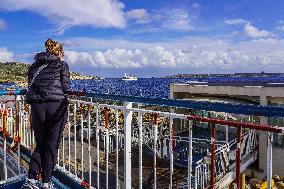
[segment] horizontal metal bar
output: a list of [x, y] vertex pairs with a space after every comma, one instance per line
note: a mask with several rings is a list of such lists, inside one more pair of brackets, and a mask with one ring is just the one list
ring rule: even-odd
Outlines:
[[215, 124], [219, 124], [223, 126], [228, 126], [245, 128], [254, 129], [263, 131], [267, 131], [277, 133], [284, 133], [284, 128], [276, 127], [277, 126], [264, 125], [249, 123], [245, 123], [241, 122], [224, 120], [212, 118], [205, 118], [197, 116], [188, 116], [187, 119], [189, 120], [193, 120], [210, 123]]
[[164, 112], [151, 110], [141, 109], [136, 108], [133, 108], [129, 109], [130, 111], [144, 113], [156, 114], [166, 117], [171, 118], [186, 119], [187, 119], [187, 115], [174, 113], [168, 112]]
[[108, 108], [116, 110], [123, 110], [126, 109], [122, 106], [111, 105], [105, 104], [100, 104], [99, 107], [102, 108]]
[[114, 100], [125, 102], [144, 103], [142, 104], [156, 105], [172, 107], [184, 108], [188, 108], [192, 109], [212, 111], [232, 113], [248, 115], [253, 115], [271, 117], [284, 117], [284, 107], [276, 107], [256, 105], [244, 104], [221, 103], [219, 102], [208, 102], [189, 100], [178, 100], [174, 99], [156, 98], [135, 97], [129, 96], [114, 95], [102, 94], [98, 94], [86, 92], [70, 91], [69, 94], [72, 95], [92, 97], [96, 98]]
[[10, 90], [11, 91], [7, 90], [0, 90], [0, 96], [5, 95], [25, 95], [27, 91], [25, 90], [12, 90], [14, 91]]
[[99, 105], [99, 103], [85, 101], [81, 100], [74, 99], [70, 99], [68, 100], [72, 103], [80, 103], [81, 104], [94, 106], [98, 107]]
[[105, 104], [100, 104], [96, 102], [89, 102], [81, 100], [71, 99], [68, 100], [72, 103], [77, 103], [86, 105], [95, 106], [97, 108], [109, 108], [117, 110], [124, 110], [124, 107], [122, 106], [113, 105]]

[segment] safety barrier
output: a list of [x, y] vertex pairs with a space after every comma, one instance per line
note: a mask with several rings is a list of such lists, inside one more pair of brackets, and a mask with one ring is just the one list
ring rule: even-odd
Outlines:
[[[236, 171], [238, 188], [240, 188], [240, 165], [248, 156], [256, 150], [257, 138], [255, 130], [259, 130], [278, 133], [284, 132], [282, 128], [256, 124], [212, 118], [215, 112], [230, 109], [226, 112], [259, 116], [283, 116], [284, 108], [246, 105], [237, 105], [214, 103], [161, 99], [147, 99], [135, 97], [124, 97], [112, 95], [103, 95], [80, 92], [70, 92], [69, 100], [68, 119], [58, 154], [57, 168], [71, 178], [85, 187], [93, 188], [141, 188], [145, 187], [158, 188], [201, 188], [214, 187], [215, 183], [225, 176], [227, 172], [235, 165]], [[35, 147], [33, 132], [30, 127], [30, 112], [29, 107], [24, 100], [25, 91], [6, 92], [0, 90], [0, 95], [16, 95], [16, 99], [11, 101], [14, 106], [8, 107], [3, 100], [0, 106], [2, 112], [0, 121], [3, 145], [4, 180], [8, 178], [8, 166], [14, 168], [14, 175], [25, 173], [27, 166], [28, 158], [24, 150], [28, 152]], [[238, 137], [230, 141], [226, 141], [222, 139], [217, 140], [216, 131], [216, 125], [223, 127], [235, 127], [237, 131], [233, 135]], [[200, 130], [209, 133], [205, 137], [193, 131], [205, 122], [211, 131]], [[196, 110], [188, 114], [174, 113], [174, 108], [188, 108]], [[193, 115], [199, 110], [211, 111], [208, 117], [200, 117]], [[7, 163], [11, 157], [13, 165]], [[269, 144], [268, 151], [273, 147]]]

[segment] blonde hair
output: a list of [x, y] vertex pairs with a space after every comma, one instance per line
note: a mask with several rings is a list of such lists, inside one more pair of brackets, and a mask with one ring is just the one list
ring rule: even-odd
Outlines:
[[54, 55], [60, 60], [61, 60], [61, 59], [64, 55], [63, 48], [62, 44], [59, 42], [51, 40], [53, 39], [48, 39], [45, 43], [46, 52]]

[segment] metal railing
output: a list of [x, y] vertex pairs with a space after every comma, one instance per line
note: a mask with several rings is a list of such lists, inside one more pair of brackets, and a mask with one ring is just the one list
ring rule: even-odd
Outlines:
[[[209, 110], [213, 116], [215, 112], [229, 110], [225, 112], [261, 116], [283, 116], [283, 108], [243, 105], [232, 106], [231, 104], [211, 103], [162, 99], [149, 99], [134, 97], [125, 97], [110, 95], [103, 95], [88, 93], [70, 92], [69, 100], [68, 119], [58, 153], [57, 168], [74, 180], [78, 181], [83, 186], [91, 188], [189, 188], [201, 188], [214, 187], [214, 183], [221, 179], [234, 165], [238, 171], [242, 160], [243, 160], [256, 150], [257, 143], [255, 130], [260, 130], [279, 133], [284, 132], [282, 128], [232, 121], [194, 116], [192, 111], [184, 114], [174, 112], [174, 108], [188, 108], [196, 110]], [[3, 153], [3, 163], [4, 179], [8, 178], [8, 165], [19, 172], [13, 171], [15, 175], [24, 174], [27, 168], [28, 154], [35, 146], [33, 133], [30, 127], [30, 112], [29, 107], [24, 100], [25, 91], [6, 92], [0, 90], [0, 95], [17, 95], [10, 108], [3, 99], [0, 107], [2, 112], [0, 121], [2, 132], [1, 138]], [[230, 141], [216, 138], [216, 125], [227, 127], [236, 127], [237, 131], [232, 135], [238, 137]], [[206, 123], [211, 131], [204, 138], [194, 132], [200, 123]], [[242, 135], [240, 134], [244, 127], [247, 131]], [[201, 131], [206, 133], [206, 128]], [[8, 164], [7, 160], [13, 162]], [[273, 148], [269, 144], [268, 148]], [[237, 172], [237, 177], [241, 173]]]
[[[214, 173], [215, 171], [215, 182], [219, 180], [227, 174], [230, 170], [236, 166], [236, 161], [237, 139], [234, 139], [228, 143], [222, 144], [224, 145], [220, 147], [215, 150], [215, 157], [214, 161], [215, 167]], [[210, 172], [210, 161], [209, 163], [210, 157], [205, 156], [200, 160], [196, 163], [197, 165], [195, 168], [195, 188], [204, 188], [209, 185], [210, 180], [209, 179], [211, 175]], [[242, 137], [241, 144], [241, 149], [242, 159], [245, 160], [250, 154], [256, 150], [257, 145], [257, 141], [256, 134], [255, 130], [249, 130], [249, 131], [245, 133]], [[210, 152], [207, 156], [211, 156]]]

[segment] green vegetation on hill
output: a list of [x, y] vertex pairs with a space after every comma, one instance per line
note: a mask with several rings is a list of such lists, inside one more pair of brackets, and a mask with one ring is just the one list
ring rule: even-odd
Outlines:
[[[0, 82], [27, 82], [27, 80], [28, 70], [30, 65], [28, 64], [21, 63], [17, 62], [9, 62], [5, 63], [0, 63]], [[71, 78], [72, 80], [79, 79], [93, 79], [93, 76], [86, 76], [79, 73], [73, 72], [71, 72]]]
[[29, 65], [27, 64], [16, 62], [9, 62], [7, 63], [0, 63], [0, 82], [26, 82], [27, 80], [27, 76]]

